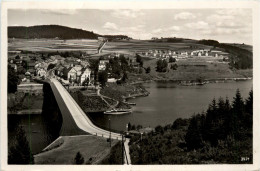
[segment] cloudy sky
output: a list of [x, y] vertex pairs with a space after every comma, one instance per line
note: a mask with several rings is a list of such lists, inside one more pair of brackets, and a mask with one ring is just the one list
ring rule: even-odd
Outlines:
[[8, 10], [8, 26], [27, 26], [53, 24], [62, 25], [92, 31], [99, 34], [123, 34], [138, 39], [149, 39], [152, 37], [177, 37], [197, 39], [214, 39], [221, 42], [234, 43], [243, 43], [252, 44], [252, 11], [249, 9], [164, 9], [166, 10], [161, 9], [130, 10], [125, 9], [117, 10], [104, 10], [88, 9], [66, 10]]

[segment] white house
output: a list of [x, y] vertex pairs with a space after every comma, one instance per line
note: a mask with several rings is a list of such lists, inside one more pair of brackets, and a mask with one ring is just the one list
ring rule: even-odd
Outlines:
[[81, 70], [83, 71], [82, 72], [79, 78], [79, 84], [82, 85], [82, 84], [86, 79], [87, 81], [87, 77], [90, 81], [91, 70], [89, 68], [85, 68]]
[[75, 67], [70, 67], [68, 68], [64, 68], [64, 78], [67, 80], [71, 80], [72, 81], [76, 80], [77, 72], [78, 71], [73, 68]]
[[43, 68], [39, 68], [36, 70], [37, 76], [42, 77], [46, 77], [46, 70], [43, 69]]
[[98, 70], [100, 71], [104, 71], [106, 68], [106, 64], [109, 63], [109, 60], [100, 60], [99, 63]]

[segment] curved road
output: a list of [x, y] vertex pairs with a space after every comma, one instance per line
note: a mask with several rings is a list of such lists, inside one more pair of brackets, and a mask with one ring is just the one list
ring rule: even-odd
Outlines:
[[[70, 114], [78, 127], [79, 128], [84, 131], [91, 134], [108, 138], [110, 137], [110, 132], [106, 130], [100, 128], [94, 125], [85, 113], [80, 107], [77, 103], [68, 92], [61, 84], [59, 81], [53, 78], [51, 78], [50, 81], [51, 87], [54, 87], [57, 95], [57, 92], [59, 95], [63, 100], [65, 104], [67, 109], [68, 109]], [[122, 135], [117, 133], [111, 132], [111, 138], [120, 140], [122, 136], [120, 136]]]

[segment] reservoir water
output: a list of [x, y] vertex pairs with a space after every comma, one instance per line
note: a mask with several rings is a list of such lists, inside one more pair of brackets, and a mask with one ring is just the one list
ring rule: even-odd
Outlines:
[[[249, 92], [253, 87], [253, 80], [248, 80], [246, 81], [230, 81], [223, 83], [212, 83], [201, 86], [181, 86], [174, 83], [166, 82], [168, 83], [152, 82], [143, 84], [146, 89], [150, 92], [150, 95], [146, 97], [140, 97], [128, 100], [137, 104], [133, 106], [131, 114], [119, 115], [105, 115], [102, 113], [90, 113], [89, 115], [96, 124], [109, 128], [109, 118], [110, 120], [111, 129], [122, 130], [126, 130], [126, 124], [130, 122], [131, 124], [140, 125], [144, 127], [153, 127], [160, 125], [172, 124], [176, 118], [189, 118], [195, 113], [201, 112], [206, 110], [210, 102], [215, 98], [223, 97], [224, 99], [228, 97], [231, 104], [235, 95], [236, 89], [239, 89], [243, 98], [247, 98]], [[16, 134], [15, 128], [22, 126], [26, 133], [27, 138], [31, 147], [33, 155], [40, 152], [40, 151], [58, 137], [57, 133], [48, 125], [42, 115], [8, 115], [8, 144], [11, 145]]]
[[243, 98], [247, 98], [249, 92], [253, 87], [253, 80], [248, 80], [246, 81], [230, 81], [223, 83], [212, 83], [201, 86], [180, 86], [175, 83], [167, 82], [152, 82], [143, 84], [146, 89], [150, 92], [150, 95], [146, 97], [139, 97], [128, 101], [136, 103], [136, 106], [132, 107], [133, 112], [129, 114], [115, 116], [115, 115], [92, 114], [90, 115], [95, 122], [103, 126], [109, 126], [109, 117], [110, 119], [112, 129], [121, 130], [126, 130], [126, 124], [130, 122], [131, 124], [140, 125], [144, 127], [154, 127], [160, 125], [172, 124], [176, 118], [189, 118], [195, 113], [206, 111], [209, 104], [214, 98], [218, 99], [220, 97], [226, 99], [226, 97], [232, 102], [236, 92], [236, 89], [239, 89]]

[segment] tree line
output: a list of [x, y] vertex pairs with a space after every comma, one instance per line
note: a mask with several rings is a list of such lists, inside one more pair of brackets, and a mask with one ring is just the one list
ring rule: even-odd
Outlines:
[[[196, 164], [233, 163], [252, 163], [253, 159], [252, 142], [253, 104], [253, 91], [250, 91], [248, 99], [243, 100], [238, 89], [234, 98], [231, 103], [227, 97], [225, 100], [222, 98], [212, 100], [206, 112], [199, 113], [188, 119], [184, 119], [180, 118], [175, 120], [173, 124], [169, 124], [165, 126], [157, 126], [152, 132], [141, 135], [135, 135], [131, 138], [130, 145], [130, 152], [132, 164]], [[246, 161], [241, 160], [241, 157], [248, 157]]]

